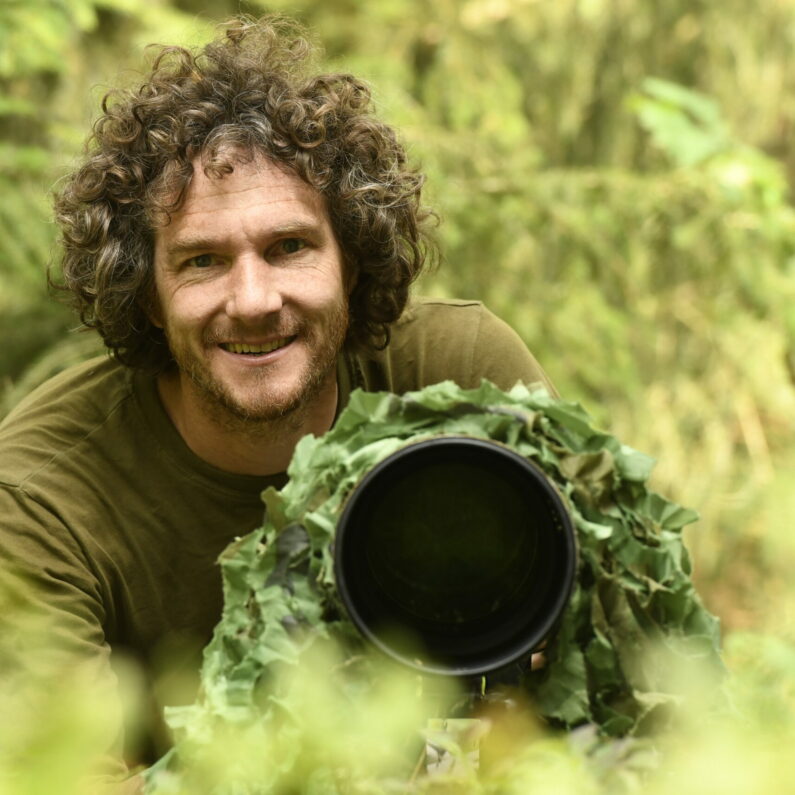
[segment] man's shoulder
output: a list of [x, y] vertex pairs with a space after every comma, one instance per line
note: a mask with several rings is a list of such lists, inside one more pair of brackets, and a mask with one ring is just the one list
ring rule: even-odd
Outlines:
[[488, 312], [481, 301], [477, 300], [446, 298], [422, 297], [413, 297], [399, 319], [393, 326], [393, 333], [405, 333], [414, 328], [429, 323], [451, 321], [465, 323], [470, 319]]
[[0, 424], [0, 481], [10, 485], [18, 485], [40, 467], [75, 448], [109, 421], [113, 415], [132, 395], [132, 374], [127, 368], [106, 356], [101, 356], [67, 368], [35, 388], [14, 407]]
[[109, 405], [113, 405], [130, 393], [132, 379], [130, 370], [108, 356], [97, 356], [63, 370], [37, 386], [16, 405], [0, 423], [0, 432], [17, 425], [23, 420], [34, 416], [41, 420], [54, 420], [70, 411], [74, 411], [85, 419], [90, 420], [105, 412]]
[[390, 343], [384, 350], [362, 358], [363, 386], [369, 390], [386, 390], [402, 393], [450, 379], [464, 388], [476, 387], [484, 377], [506, 390], [518, 381], [543, 383], [551, 389], [551, 385], [538, 364], [516, 332], [477, 300], [428, 298], [414, 298], [398, 321], [392, 326]]
[[398, 320], [391, 328], [391, 340], [389, 348], [393, 354], [399, 351], [417, 347], [437, 350], [441, 347], [448, 347], [462, 353], [471, 349], [476, 343], [481, 324], [503, 323], [486, 308], [481, 301], [475, 300], [444, 298], [416, 297], [412, 299]]

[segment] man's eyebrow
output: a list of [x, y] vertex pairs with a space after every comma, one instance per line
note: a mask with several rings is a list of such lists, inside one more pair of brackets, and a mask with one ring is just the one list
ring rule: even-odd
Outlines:
[[199, 251], [211, 250], [218, 245], [218, 241], [196, 236], [198, 237], [183, 237], [170, 242], [165, 245], [165, 252], [168, 257]]
[[305, 235], [310, 236], [319, 232], [322, 224], [311, 221], [295, 221], [276, 226], [269, 230], [269, 234], [275, 237], [283, 237], [286, 235], [292, 235], [296, 236]]

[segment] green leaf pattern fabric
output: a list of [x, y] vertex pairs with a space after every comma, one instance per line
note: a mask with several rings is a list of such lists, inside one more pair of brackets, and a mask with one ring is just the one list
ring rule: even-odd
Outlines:
[[274, 688], [280, 666], [299, 666], [303, 654], [311, 645], [331, 638], [356, 656], [365, 645], [346, 616], [335, 588], [332, 552], [336, 522], [350, 493], [368, 470], [404, 445], [439, 435], [467, 435], [506, 444], [541, 467], [563, 496], [575, 523], [580, 558], [575, 587], [558, 631], [546, 650], [548, 663], [541, 671], [527, 672], [522, 683], [539, 715], [563, 728], [594, 723], [605, 736], [642, 735], [677, 697], [665, 690], [672, 669], [694, 657], [720, 668], [718, 622], [700, 602], [690, 577], [690, 565], [680, 529], [698, 516], [646, 489], [654, 461], [595, 428], [581, 407], [519, 384], [506, 394], [485, 380], [477, 390], [463, 390], [448, 381], [399, 397], [394, 394], [355, 392], [331, 431], [320, 438], [304, 437], [295, 450], [285, 488], [265, 492], [266, 517], [262, 528], [232, 544], [222, 556], [225, 601], [223, 616], [204, 655], [201, 696], [195, 705], [169, 711], [168, 719], [178, 743], [208, 743], [220, 724], [247, 725], [272, 721], [290, 700]]

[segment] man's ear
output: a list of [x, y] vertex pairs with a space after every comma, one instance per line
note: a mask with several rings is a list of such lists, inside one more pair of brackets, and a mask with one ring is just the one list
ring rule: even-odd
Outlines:
[[345, 290], [349, 300], [353, 291], [358, 283], [359, 277], [359, 269], [358, 264], [351, 261], [346, 258], [343, 267], [343, 275]]
[[163, 330], [164, 326], [158, 306], [156, 309], [150, 309], [147, 312], [147, 316], [150, 321], [154, 326]]
[[139, 305], [149, 321], [157, 328], [163, 329], [164, 325], [162, 313], [160, 305], [154, 284], [153, 282], [138, 300]]

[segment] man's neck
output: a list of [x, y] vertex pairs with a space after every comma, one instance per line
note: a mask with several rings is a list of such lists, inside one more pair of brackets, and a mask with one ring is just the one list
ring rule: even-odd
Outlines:
[[190, 391], [185, 389], [177, 373], [165, 373], [158, 378], [158, 391], [167, 414], [187, 445], [198, 457], [218, 468], [236, 474], [266, 476], [286, 471], [297, 443], [308, 434], [321, 435], [331, 428], [336, 413], [338, 394], [336, 375], [332, 372], [316, 398], [310, 404], [278, 419], [250, 423], [232, 422], [215, 412], [209, 411]]

